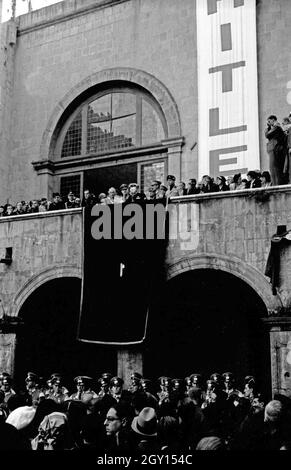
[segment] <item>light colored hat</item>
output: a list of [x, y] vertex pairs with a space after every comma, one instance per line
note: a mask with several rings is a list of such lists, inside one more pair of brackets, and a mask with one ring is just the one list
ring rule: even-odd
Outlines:
[[266, 405], [265, 410], [265, 421], [269, 421], [273, 422], [277, 421], [281, 418], [283, 407], [282, 403], [278, 400], [272, 400]]
[[157, 436], [157, 418], [156, 413], [154, 409], [150, 407], [145, 407], [139, 414], [138, 416], [134, 418], [132, 422], [131, 427], [137, 434], [144, 436], [150, 437]]
[[17, 430], [23, 429], [30, 424], [33, 419], [37, 409], [32, 406], [21, 406], [12, 411], [6, 420], [6, 423], [13, 425]]

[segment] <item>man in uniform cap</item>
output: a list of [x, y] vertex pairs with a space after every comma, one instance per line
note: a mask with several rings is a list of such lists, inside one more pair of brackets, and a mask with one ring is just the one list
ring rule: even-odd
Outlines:
[[202, 376], [202, 375], [198, 373], [194, 373], [190, 375], [190, 376], [192, 387], [196, 387], [201, 388]]
[[28, 396], [28, 403], [31, 399], [32, 405], [36, 405], [44, 398], [45, 398], [43, 391], [40, 389], [39, 384], [39, 377], [33, 372], [27, 372], [27, 375], [25, 380], [26, 392]]
[[160, 391], [157, 393], [159, 401], [159, 405], [163, 404], [161, 403], [166, 403], [170, 402], [171, 381], [171, 380], [169, 377], [165, 376], [161, 376], [158, 380]]
[[141, 383], [142, 376], [141, 374], [137, 372], [133, 372], [130, 376], [130, 384], [129, 391], [132, 393], [136, 393], [142, 390]]
[[210, 379], [214, 381], [218, 386], [222, 387], [223, 384], [222, 375], [216, 372], [212, 374], [211, 373]]
[[179, 196], [179, 193], [177, 188], [175, 185], [176, 178], [172, 175], [168, 175], [167, 178], [167, 184], [168, 188], [166, 193], [166, 197], [168, 198], [176, 196]]
[[106, 395], [110, 394], [109, 387], [110, 389], [110, 381], [112, 377], [112, 374], [108, 372], [104, 372], [98, 380], [99, 386], [100, 384], [100, 389], [98, 393], [98, 397], [102, 398]]
[[116, 376], [110, 379], [110, 393], [114, 399], [118, 402], [120, 401], [125, 402], [125, 401], [129, 403], [130, 402], [132, 397], [131, 393], [127, 390], [123, 390], [123, 388], [124, 382], [122, 378]]
[[185, 395], [187, 396], [189, 391], [192, 387], [192, 381], [190, 377], [191, 376], [187, 376], [185, 379], [186, 389]]
[[152, 393], [152, 382], [151, 380], [146, 378], [142, 378], [140, 382], [140, 384], [144, 392], [147, 392]]
[[71, 400], [78, 400], [83, 402], [87, 404], [90, 400], [97, 398], [97, 394], [91, 389], [92, 378], [87, 376], [78, 376], [74, 378], [74, 382], [76, 383], [77, 392], [73, 394], [69, 397]]
[[122, 378], [116, 376], [116, 377], [111, 378], [110, 383], [110, 392], [113, 397], [118, 402], [120, 401], [122, 393], [122, 389], [124, 382]]
[[222, 374], [222, 375], [224, 383], [224, 391], [227, 395], [228, 396], [231, 394], [236, 393], [240, 396], [242, 396], [241, 392], [235, 388], [235, 380], [234, 376], [232, 372], [226, 372]]
[[8, 400], [11, 396], [16, 395], [15, 391], [12, 388], [12, 379], [10, 375], [8, 374], [3, 377], [2, 382], [1, 390], [3, 391], [5, 395], [4, 397], [4, 401], [6, 404]]
[[203, 402], [201, 407], [202, 409], [207, 407], [212, 401], [212, 393], [215, 388], [216, 384], [214, 380], [210, 379], [209, 378], [206, 382], [206, 390], [204, 402]]
[[48, 394], [47, 397], [53, 400], [57, 403], [61, 404], [70, 397], [67, 389], [62, 385], [62, 377], [60, 374], [56, 373], [51, 375], [51, 379], [52, 389], [52, 393]]
[[122, 200], [122, 202], [126, 202], [129, 196], [128, 187], [128, 185], [124, 183], [125, 184], [121, 184], [120, 189]]
[[0, 389], [2, 386], [2, 382], [5, 377], [10, 377], [10, 374], [6, 372], [1, 372], [0, 375]]

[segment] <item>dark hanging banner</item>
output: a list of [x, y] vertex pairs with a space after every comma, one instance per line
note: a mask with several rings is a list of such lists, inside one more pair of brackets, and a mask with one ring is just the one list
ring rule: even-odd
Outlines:
[[[94, 206], [93, 210], [84, 209], [83, 218], [83, 265], [82, 288], [79, 323], [77, 339], [84, 342], [114, 345], [125, 345], [142, 343], [145, 338], [148, 318], [152, 306], [159, 295], [159, 290], [164, 278], [165, 251], [167, 242], [165, 218], [166, 218], [165, 204], [156, 204], [149, 201], [144, 201], [137, 204], [118, 204]], [[148, 213], [155, 210], [160, 214], [152, 218]], [[135, 234], [138, 238], [128, 239], [128, 233], [131, 238]]]

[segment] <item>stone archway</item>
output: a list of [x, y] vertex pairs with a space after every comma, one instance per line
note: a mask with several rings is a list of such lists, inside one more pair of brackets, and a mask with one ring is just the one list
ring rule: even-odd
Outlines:
[[167, 278], [170, 279], [185, 272], [200, 269], [213, 269], [227, 272], [241, 279], [256, 291], [266, 306], [268, 312], [279, 312], [282, 307], [282, 302], [279, 295], [273, 296], [271, 290], [271, 286], [266, 277], [258, 270], [249, 264], [238, 258], [214, 254], [204, 254], [199, 254], [190, 256], [168, 266], [167, 273]]
[[28, 297], [39, 287], [47, 282], [51, 280], [65, 277], [72, 278], [81, 278], [81, 268], [76, 265], [59, 265], [61, 266], [50, 267], [38, 272], [27, 281], [16, 294], [10, 306], [9, 313], [12, 316], [17, 316], [22, 306]]
[[116, 364], [116, 351], [112, 349], [108, 351], [101, 346], [95, 344], [81, 342], [78, 338], [78, 328], [80, 316], [81, 281], [80, 276], [72, 276], [73, 271], [68, 272], [68, 276], [61, 275], [54, 277], [46, 274], [46, 282], [44, 277], [38, 277], [38, 283], [34, 282], [34, 289], [26, 289], [18, 315], [23, 322], [17, 333], [17, 340], [15, 350], [15, 381], [20, 390], [23, 385], [23, 380], [27, 371], [31, 370], [47, 379], [53, 372], [60, 372], [66, 380], [66, 385], [71, 391], [73, 384], [73, 378], [78, 375], [100, 376], [104, 370], [111, 370], [115, 374]]
[[148, 91], [155, 99], [160, 106], [164, 114], [168, 128], [168, 138], [171, 139], [181, 137], [181, 123], [177, 105], [168, 89], [154, 76], [142, 70], [126, 67], [117, 67], [103, 70], [95, 73], [87, 77], [72, 88], [62, 99], [57, 105], [53, 111], [43, 134], [40, 149], [40, 160], [46, 160], [51, 157], [51, 148], [54, 134], [57, 124], [65, 111], [72, 102], [83, 93], [91, 88], [108, 82], [117, 81], [121, 81], [138, 85]]
[[266, 305], [254, 286], [229, 269], [220, 269], [218, 264], [195, 263], [195, 269], [191, 269], [191, 262], [185, 263], [171, 273], [157, 303], [153, 308], [150, 315], [147, 341], [144, 357], [144, 366], [145, 374], [151, 376], [165, 375], [182, 378], [194, 372], [202, 374], [205, 380], [214, 372], [222, 373], [231, 370], [237, 376], [239, 388], [243, 383], [243, 378], [247, 375], [255, 375], [262, 390], [270, 396], [271, 386], [270, 346], [269, 336], [262, 321], [268, 314]]

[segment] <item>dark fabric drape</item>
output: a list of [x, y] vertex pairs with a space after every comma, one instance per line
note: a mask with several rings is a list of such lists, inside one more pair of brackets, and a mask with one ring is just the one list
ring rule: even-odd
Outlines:
[[283, 236], [274, 235], [271, 240], [271, 245], [269, 254], [267, 260], [265, 271], [265, 275], [270, 278], [270, 280], [272, 287], [272, 294], [275, 295], [277, 294], [277, 287], [279, 287], [280, 277], [280, 260], [282, 249], [287, 246], [290, 242], [289, 238], [286, 238], [286, 235], [290, 233], [290, 231], [282, 235]]
[[[147, 317], [151, 306], [158, 294], [159, 284], [162, 280], [166, 244], [166, 240], [129, 239], [94, 239], [91, 232], [92, 223], [97, 218], [91, 215], [91, 210], [84, 209], [83, 252], [83, 274], [78, 339], [85, 341], [110, 344], [114, 343], [123, 344], [143, 342], [146, 330]], [[143, 209], [144, 218], [143, 231], [145, 236], [146, 226], [145, 214], [147, 202], [140, 202], [139, 206]], [[107, 205], [111, 212], [112, 232], [114, 229], [114, 205]], [[121, 276], [121, 264], [125, 265]], [[123, 217], [123, 223], [130, 218]], [[125, 204], [121, 204], [124, 209]]]

